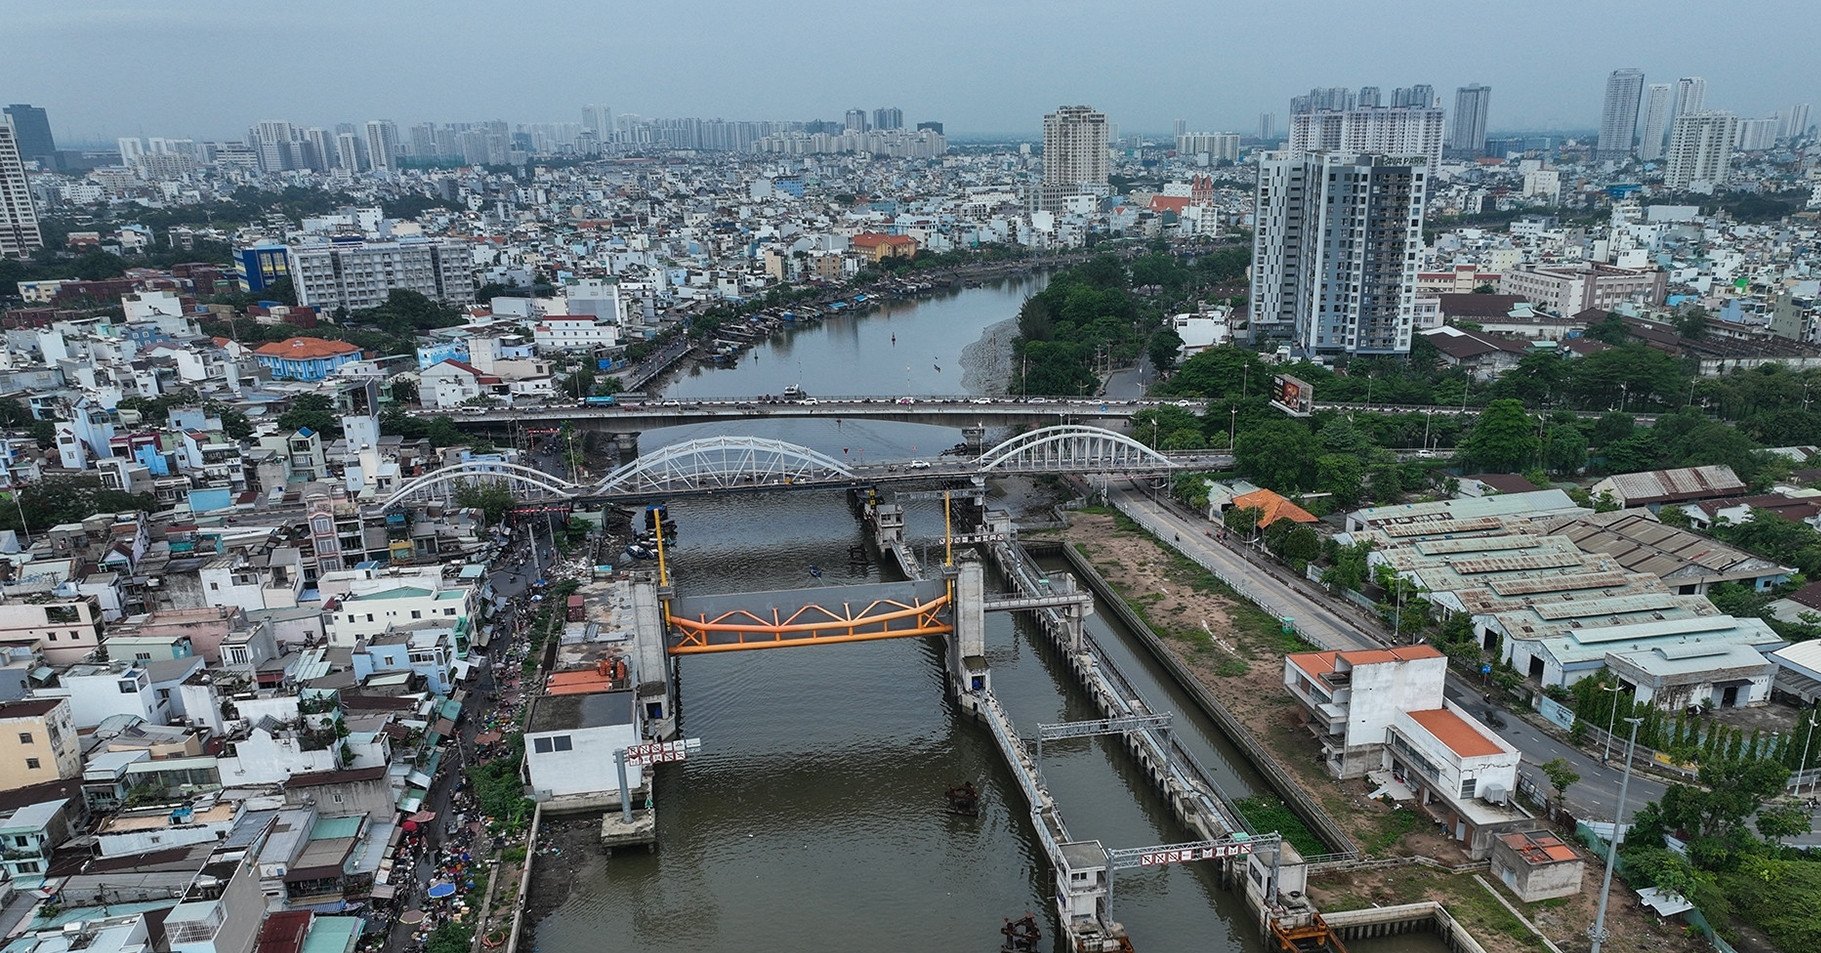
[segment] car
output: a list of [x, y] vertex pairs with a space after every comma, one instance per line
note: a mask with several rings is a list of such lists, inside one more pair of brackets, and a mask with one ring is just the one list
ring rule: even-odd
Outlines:
[[805, 397], [797, 402], [803, 405], [816, 405], [820, 402], [816, 398], [810, 397]]
[[1505, 719], [1499, 711], [1490, 707], [1483, 709], [1483, 716], [1482, 721], [1489, 727], [1496, 729], [1502, 729], [1506, 727], [1507, 723]]
[[749, 402], [742, 402], [737, 404], [736, 405], [736, 409], [743, 410], [756, 410], [756, 405]]
[[482, 414], [487, 412], [488, 408], [470, 405], [461, 408], [461, 412], [465, 414]]
[[922, 460], [913, 460], [909, 462], [908, 467], [914, 470], [928, 469], [932, 466], [929, 462]]
[[1185, 400], [1174, 401], [1172, 406], [1185, 409], [1191, 409], [1195, 406], [1191, 401]]
[[682, 403], [677, 400], [666, 400], [661, 402], [660, 406], [665, 407], [681, 407]]
[[896, 403], [900, 405], [911, 405], [915, 403], [915, 399], [908, 396], [904, 396], [896, 399]]
[[1027, 403], [1036, 404], [1048, 404], [1052, 402], [1050, 399], [1042, 397], [1037, 397], [1033, 398], [1029, 398]]
[[970, 403], [978, 405], [987, 405], [993, 403], [992, 398], [982, 397], [971, 399]]

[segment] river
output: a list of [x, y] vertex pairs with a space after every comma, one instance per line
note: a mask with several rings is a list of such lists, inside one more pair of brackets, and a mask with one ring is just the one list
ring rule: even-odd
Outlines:
[[[568, 897], [534, 927], [537, 953], [592, 953], [596, 950], [667, 951], [998, 949], [1001, 919], [1035, 911], [1052, 939], [1051, 876], [1028, 824], [1026, 808], [987, 731], [960, 716], [945, 695], [939, 643], [927, 640], [895, 640], [853, 645], [691, 657], [680, 665], [683, 733], [704, 740], [702, 755], [658, 771], [659, 850], [621, 853], [604, 862], [541, 862], [538, 890], [568, 889]], [[1033, 277], [800, 328], [752, 350], [735, 368], [689, 371], [667, 386], [666, 397], [755, 396], [798, 384], [811, 394], [894, 395], [991, 391], [1003, 385], [1004, 363], [989, 357], [1023, 298], [1042, 285]], [[673, 504], [680, 535], [673, 549], [676, 584], [688, 592], [709, 592], [834, 585], [893, 577], [877, 563], [850, 564], [848, 551], [864, 537], [839, 494], [780, 493]], [[1046, 745], [1045, 773], [1074, 835], [1128, 848], [1188, 839], [1112, 738]], [[1236, 898], [1217, 889], [1209, 869], [1192, 865], [1148, 870], [1118, 880], [1115, 909], [1139, 950], [1255, 951], [1262, 946]], [[1038, 723], [1097, 717], [1055, 658], [1021, 622], [989, 615], [989, 657], [997, 695], [1027, 738]], [[670, 428], [641, 435], [643, 451], [712, 433], [747, 433], [784, 439], [855, 460], [937, 453], [960, 436], [944, 427], [878, 422], [757, 420]], [[1177, 711], [1177, 735], [1236, 795], [1256, 790], [1257, 774], [1204, 720], [1186, 716], [1186, 699], [1161, 685], [1156, 671], [1099, 612], [1089, 625], [1156, 709]], [[949, 816], [942, 791], [968, 779], [986, 795], [978, 819]], [[911, 503], [908, 530], [926, 544], [942, 534], [940, 502]]]

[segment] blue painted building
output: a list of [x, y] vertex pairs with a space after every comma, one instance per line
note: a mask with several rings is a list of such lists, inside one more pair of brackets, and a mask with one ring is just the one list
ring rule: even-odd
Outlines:
[[308, 381], [317, 381], [325, 379], [341, 366], [361, 358], [362, 352], [358, 346], [345, 342], [312, 337], [299, 336], [280, 341], [267, 343], [254, 350], [255, 359], [261, 366], [269, 369], [274, 378]]
[[262, 244], [255, 246], [236, 249], [233, 257], [240, 288], [247, 292], [261, 291], [278, 281], [289, 276], [289, 270], [286, 245], [278, 244]]
[[470, 361], [469, 343], [465, 337], [451, 340], [439, 341], [430, 345], [418, 347], [416, 351], [418, 367], [421, 371], [448, 360], [453, 360], [465, 363]]

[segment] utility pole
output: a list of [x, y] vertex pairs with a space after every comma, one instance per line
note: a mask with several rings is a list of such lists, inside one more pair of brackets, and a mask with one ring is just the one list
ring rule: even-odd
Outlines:
[[1602, 690], [1614, 693], [1611, 710], [1609, 714], [1609, 724], [1606, 736], [1605, 746], [1602, 758], [1602, 764], [1609, 763], [1613, 734], [1616, 723], [1616, 712], [1618, 701], [1616, 696], [1622, 689], [1622, 684], [1615, 681], [1614, 685], [1610, 688], [1601, 685]]
[[1589, 933], [1592, 941], [1590, 953], [1600, 953], [1606, 934], [1604, 926], [1617, 853], [1622, 837], [1623, 816], [1632, 772], [1633, 756], [1638, 729], [1643, 719], [1629, 716], [1627, 720], [1631, 727], [1626, 760], [1606, 863], [1595, 922]]

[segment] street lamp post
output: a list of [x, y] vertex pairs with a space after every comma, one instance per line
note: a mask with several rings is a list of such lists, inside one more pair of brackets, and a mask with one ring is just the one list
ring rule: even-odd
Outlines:
[[1616, 725], [1616, 712], [1618, 701], [1616, 696], [1622, 689], [1622, 683], [1615, 682], [1612, 687], [1606, 688], [1603, 684], [1600, 688], [1604, 691], [1612, 692], [1615, 696], [1612, 702], [1609, 717], [1609, 722], [1602, 759], [1602, 764], [1609, 763], [1613, 732]]
[[1230, 410], [1229, 445], [1229, 452], [1234, 449], [1236, 437], [1236, 420], [1237, 406], [1232, 406]]
[[[1808, 710], [1805, 714], [1808, 726], [1801, 758], [1797, 769], [1799, 773], [1807, 769], [1809, 752], [1816, 724], [1816, 714], [1821, 711], [1821, 699], [1817, 699], [1817, 707]], [[1800, 780], [1797, 785], [1797, 795], [1801, 793], [1801, 785]], [[1811, 793], [1813, 789], [1813, 783], [1812, 778], [1810, 782]]]
[[1638, 729], [1643, 719], [1629, 716], [1627, 720], [1631, 727], [1627, 749], [1627, 755], [1606, 863], [1595, 922], [1589, 933], [1592, 941], [1590, 953], [1600, 953], [1606, 934], [1604, 925], [1617, 852], [1622, 838], [1623, 815], [1632, 773], [1632, 763]]

